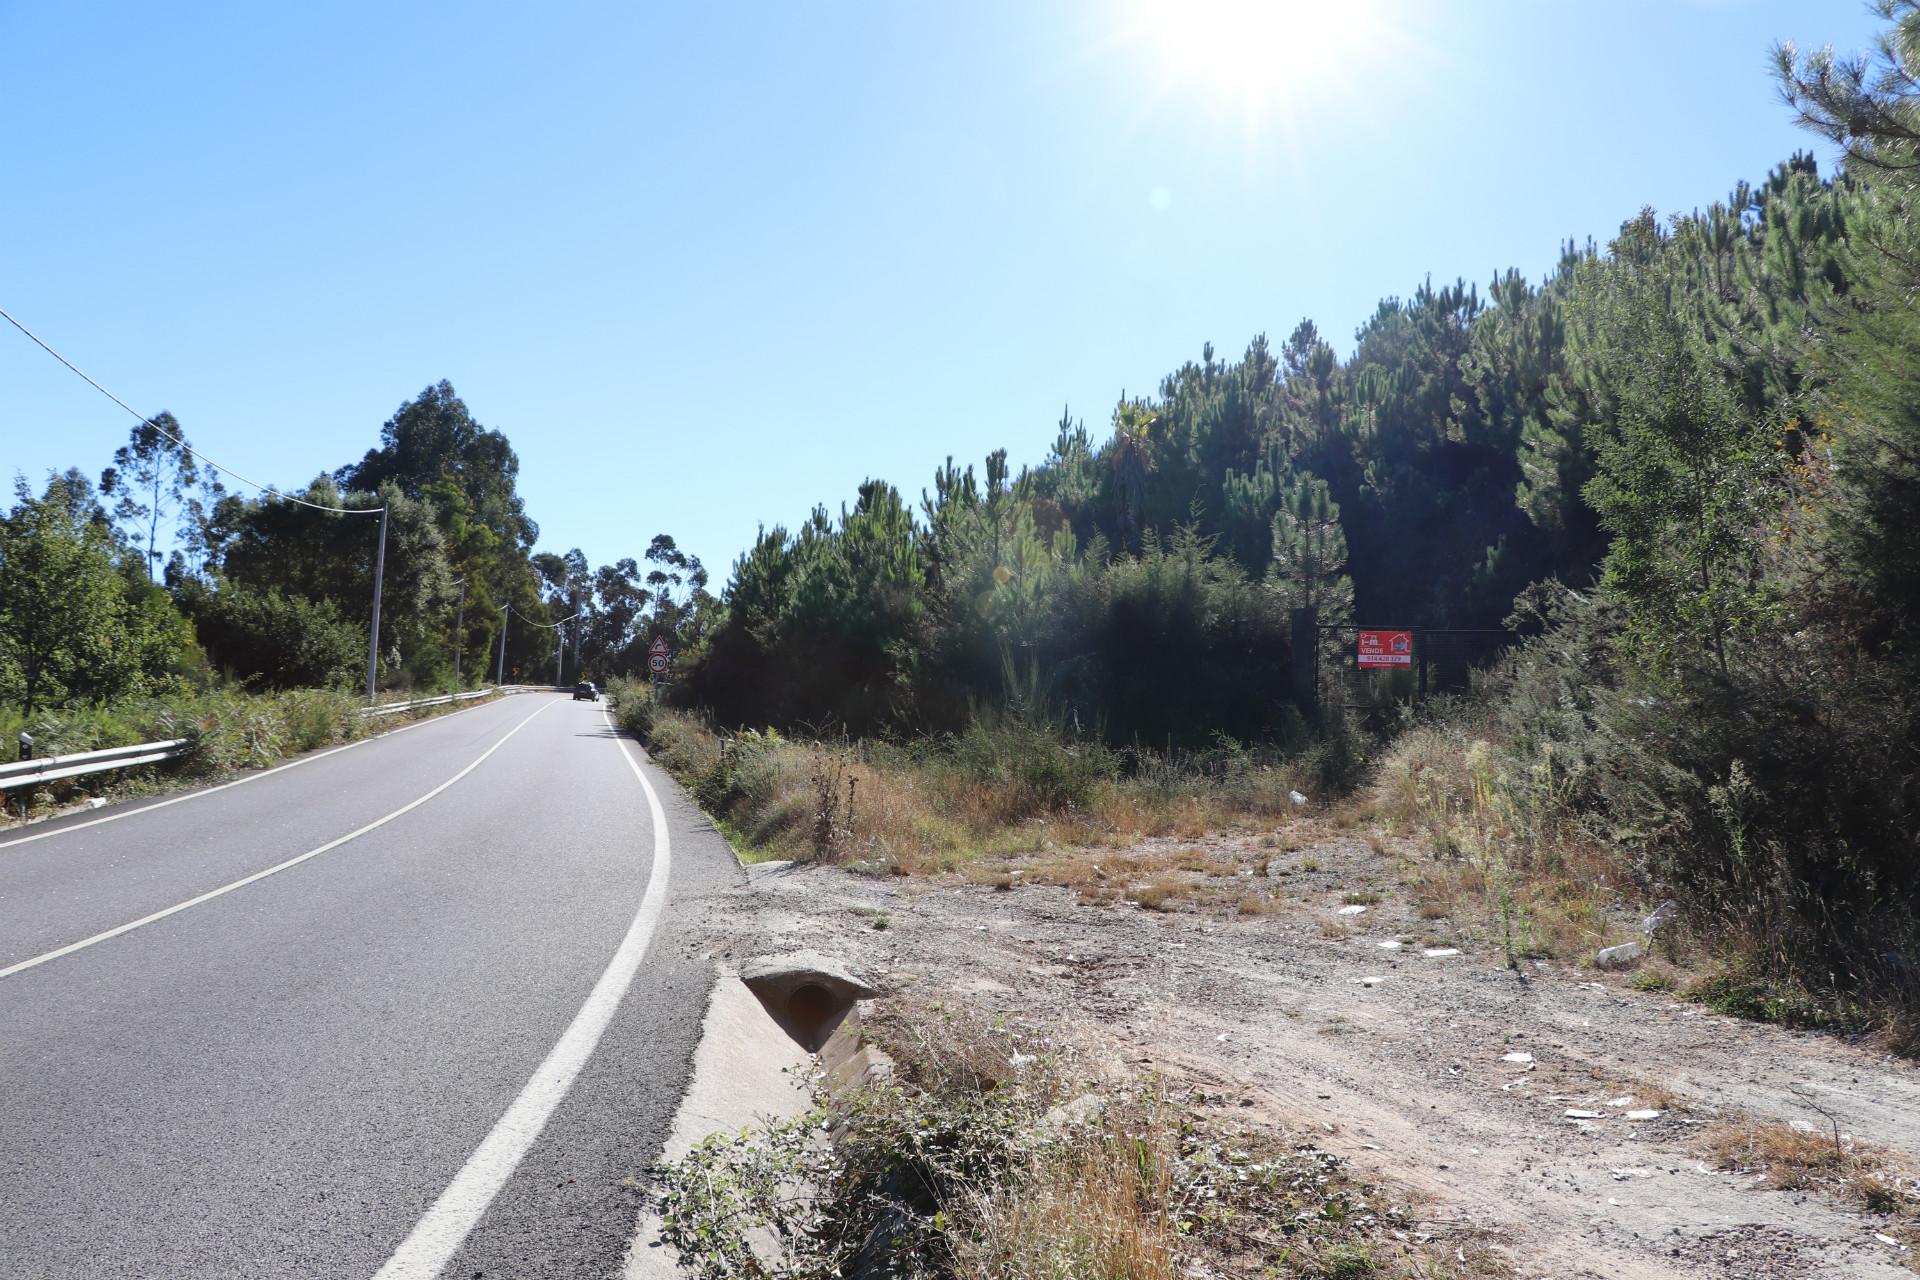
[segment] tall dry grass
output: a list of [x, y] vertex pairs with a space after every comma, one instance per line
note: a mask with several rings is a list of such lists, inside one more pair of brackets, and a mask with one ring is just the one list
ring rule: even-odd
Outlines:
[[954, 871], [977, 859], [1038, 854], [1054, 849], [1120, 847], [1153, 837], [1197, 838], [1205, 833], [1261, 824], [1297, 811], [1290, 794], [1317, 784], [1311, 762], [1269, 762], [1229, 751], [1179, 764], [1151, 755], [1120, 756], [1096, 744], [1066, 742], [1043, 727], [987, 720], [957, 739], [913, 743], [799, 741], [769, 731], [720, 736], [695, 714], [649, 703], [644, 686], [615, 683], [611, 691], [622, 723], [643, 738], [654, 758], [688, 788], [748, 858], [817, 859], [904, 875]]
[[1373, 817], [1424, 852], [1412, 868], [1415, 897], [1423, 917], [1476, 923], [1494, 932], [1512, 965], [1535, 955], [1577, 959], [1626, 936], [1615, 917], [1620, 908], [1641, 905], [1627, 860], [1583, 829], [1571, 805], [1569, 783], [1557, 773], [1551, 751], [1529, 765], [1518, 763], [1494, 741], [1442, 726], [1424, 725], [1408, 729], [1393, 743], [1381, 761], [1369, 794]]

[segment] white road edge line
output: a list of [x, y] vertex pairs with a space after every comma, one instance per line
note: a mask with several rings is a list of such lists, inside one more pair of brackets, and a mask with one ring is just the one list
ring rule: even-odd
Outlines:
[[[668, 828], [660, 799], [621, 738], [619, 750], [645, 792], [654, 836], [652, 863], [645, 893], [625, 937], [573, 1020], [496, 1124], [373, 1280], [431, 1280], [438, 1277], [523, 1159], [593, 1053], [646, 954], [665, 905], [671, 860]], [[602, 713], [610, 730], [615, 728], [603, 705]]]
[[0, 840], [0, 852], [18, 846], [150, 812], [200, 798], [276, 775], [312, 762], [433, 723], [450, 719], [455, 715], [499, 704], [495, 701], [488, 701], [424, 719], [344, 744], [223, 783], [86, 821], [58, 827], [10, 840]]
[[381, 827], [431, 800], [468, 775], [535, 717], [557, 704], [558, 698], [546, 703], [516, 725], [471, 763], [454, 776], [408, 804], [345, 835], [311, 850], [185, 901], [84, 939], [0, 969], [0, 980], [82, 950], [182, 912], [296, 866]]

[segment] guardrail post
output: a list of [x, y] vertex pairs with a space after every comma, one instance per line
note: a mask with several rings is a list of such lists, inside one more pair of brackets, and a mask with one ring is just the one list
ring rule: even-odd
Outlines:
[[22, 730], [18, 736], [18, 760], [23, 761], [31, 760], [32, 756], [34, 741], [30, 733]]

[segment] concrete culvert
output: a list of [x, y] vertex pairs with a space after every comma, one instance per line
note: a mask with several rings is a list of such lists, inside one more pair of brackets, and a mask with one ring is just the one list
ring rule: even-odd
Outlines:
[[810, 952], [755, 958], [740, 966], [740, 978], [774, 1021], [794, 1041], [809, 1052], [817, 1052], [858, 1001], [880, 993], [836, 961]]

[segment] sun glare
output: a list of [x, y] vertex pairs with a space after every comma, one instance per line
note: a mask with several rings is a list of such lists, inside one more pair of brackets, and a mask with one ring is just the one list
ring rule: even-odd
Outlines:
[[1149, 76], [1158, 81], [1156, 98], [1200, 95], [1239, 116], [1251, 135], [1270, 125], [1290, 130], [1300, 117], [1326, 105], [1350, 109], [1364, 84], [1382, 73], [1406, 35], [1387, 21], [1381, 0], [1132, 0], [1122, 40], [1149, 63]]

